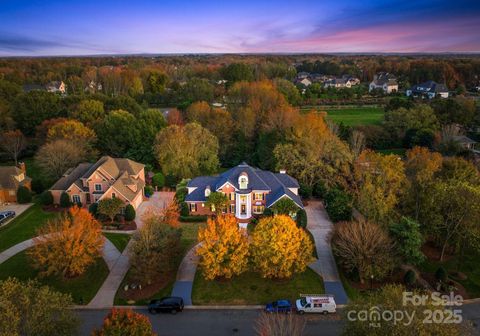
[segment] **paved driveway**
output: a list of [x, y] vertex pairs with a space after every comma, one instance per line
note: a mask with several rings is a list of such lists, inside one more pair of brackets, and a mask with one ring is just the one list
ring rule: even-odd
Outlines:
[[[8, 205], [0, 205], [0, 212], [5, 211], [15, 211], [16, 215], [17, 216], [18, 216], [25, 211], [34, 204], [32, 203], [24, 204], [20, 204], [12, 203]], [[11, 221], [12, 221], [12, 218], [2, 223], [0, 226], [3, 226], [7, 224]]]
[[172, 202], [175, 195], [174, 192], [155, 192], [150, 198], [140, 204], [140, 205], [136, 211], [136, 216], [135, 221], [137, 225], [137, 228], [142, 228], [143, 224], [142, 218], [144, 214], [150, 211], [155, 211], [155, 212], [163, 210], [166, 207]]
[[311, 232], [315, 242], [318, 260], [308, 266], [322, 276], [324, 281], [326, 294], [334, 294], [337, 305], [338, 304], [347, 304], [348, 298], [342, 284], [331, 249], [329, 236], [333, 226], [333, 224], [328, 217], [323, 205], [320, 201], [310, 201], [309, 204], [305, 208], [307, 214], [308, 222], [307, 229]]

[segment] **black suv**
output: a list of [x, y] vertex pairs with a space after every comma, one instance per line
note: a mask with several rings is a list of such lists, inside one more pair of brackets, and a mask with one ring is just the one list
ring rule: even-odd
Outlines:
[[162, 297], [164, 298], [152, 300], [148, 305], [148, 311], [153, 314], [159, 312], [169, 312], [175, 314], [182, 311], [184, 307], [184, 303], [182, 298], [178, 297]]

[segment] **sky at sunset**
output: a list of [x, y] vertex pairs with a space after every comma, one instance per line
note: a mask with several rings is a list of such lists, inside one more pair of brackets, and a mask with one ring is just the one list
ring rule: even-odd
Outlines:
[[236, 1], [185, 1], [181, 0], [133, 1], [85, 1], [70, 0], [58, 1], [0, 0], [0, 56], [29, 55], [71, 55], [157, 53], [200, 53], [333, 52], [480, 52], [480, 0], [437, 1], [433, 0], [388, 1], [357, 0], [275, 1], [250, 0]]

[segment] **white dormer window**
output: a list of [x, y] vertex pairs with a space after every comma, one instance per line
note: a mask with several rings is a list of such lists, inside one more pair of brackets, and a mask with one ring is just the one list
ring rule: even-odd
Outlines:
[[241, 173], [238, 180], [239, 188], [242, 189], [247, 189], [248, 187], [248, 177], [246, 173]]
[[207, 186], [205, 190], [205, 197], [209, 197], [211, 193], [211, 191], [209, 186]]

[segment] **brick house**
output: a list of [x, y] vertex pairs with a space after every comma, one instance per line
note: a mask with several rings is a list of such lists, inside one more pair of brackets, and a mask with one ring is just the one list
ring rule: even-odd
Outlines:
[[8, 203], [17, 202], [17, 191], [20, 186], [24, 186], [31, 190], [31, 178], [26, 176], [26, 167], [24, 163], [19, 163], [18, 167], [14, 166], [0, 166], [0, 204], [4, 203]]
[[296, 179], [288, 175], [283, 170], [279, 173], [274, 173], [249, 166], [248, 164], [243, 163], [217, 176], [205, 176], [194, 178], [187, 185], [188, 193], [184, 201], [188, 204], [191, 215], [210, 215], [214, 212], [204, 204], [211, 192], [220, 192], [226, 194], [230, 200], [230, 204], [228, 209], [223, 209], [225, 213], [234, 214], [243, 227], [249, 222], [253, 216], [262, 214], [266, 208], [270, 208], [279, 200], [285, 197], [291, 199], [299, 208], [304, 209], [300, 196], [298, 195], [299, 185]]
[[81, 163], [75, 168], [69, 169], [50, 189], [54, 199], [54, 203], [58, 205], [62, 193], [66, 192], [70, 197], [71, 202], [76, 203], [82, 203], [82, 205], [87, 206], [100, 200], [114, 197], [122, 199], [127, 204], [131, 204], [136, 210], [143, 200], [144, 196], [145, 176], [144, 165], [128, 159], [120, 158], [113, 158], [109, 156], [104, 156], [95, 163]]

